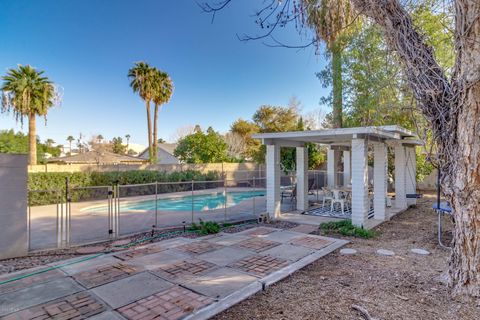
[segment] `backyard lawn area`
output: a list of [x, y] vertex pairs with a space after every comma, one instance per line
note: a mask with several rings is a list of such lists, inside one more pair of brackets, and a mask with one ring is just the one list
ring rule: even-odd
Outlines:
[[[437, 217], [432, 210], [433, 195], [427, 195], [419, 200], [416, 208], [412, 208], [396, 216], [376, 229], [380, 235], [373, 239], [345, 238], [352, 242], [345, 247], [356, 249], [357, 253], [353, 255], [341, 255], [338, 250], [293, 274], [288, 278], [218, 315], [215, 320], [250, 319], [362, 319], [361, 313], [352, 309], [352, 305], [357, 305], [368, 311], [372, 319], [480, 319], [480, 301], [466, 301], [452, 300], [442, 279], [448, 263], [449, 251], [441, 248], [437, 245], [436, 221]], [[395, 256], [382, 256], [375, 253], [379, 249], [387, 249], [395, 252]], [[418, 255], [409, 251], [414, 248], [421, 248], [429, 251], [431, 255]], [[451, 223], [447, 222], [446, 229], [451, 230]], [[445, 241], [450, 234], [445, 232]]]

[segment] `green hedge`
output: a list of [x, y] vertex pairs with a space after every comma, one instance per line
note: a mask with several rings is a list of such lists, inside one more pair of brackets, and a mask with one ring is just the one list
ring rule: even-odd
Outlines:
[[[108, 195], [108, 188], [89, 188], [87, 187], [106, 186], [112, 186], [118, 183], [120, 186], [125, 185], [133, 185], [160, 182], [187, 182], [183, 184], [158, 184], [157, 193], [177, 192], [191, 190], [191, 186], [190, 181], [208, 181], [219, 180], [222, 176], [217, 172], [211, 171], [205, 174], [198, 171], [190, 170], [170, 173], [154, 171], [136, 170], [137, 171], [113, 172], [86, 172], [64, 173], [60, 172], [42, 173], [29, 173], [28, 186], [30, 192], [29, 201], [30, 205], [39, 205], [52, 204], [57, 202], [59, 198], [65, 197], [66, 179], [68, 176], [71, 193], [69, 195], [72, 201], [81, 201], [106, 199]], [[150, 186], [142, 186], [120, 187], [120, 197], [155, 194], [155, 185]], [[214, 188], [219, 184], [212, 182], [205, 183], [195, 183], [195, 190]]]

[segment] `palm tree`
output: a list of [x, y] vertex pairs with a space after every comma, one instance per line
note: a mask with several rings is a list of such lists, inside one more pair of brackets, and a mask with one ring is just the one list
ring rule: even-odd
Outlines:
[[142, 62], [138, 62], [128, 71], [128, 77], [130, 80], [130, 85], [134, 92], [139, 94], [140, 98], [144, 100], [146, 105], [147, 119], [148, 137], [149, 155], [150, 163], [154, 161], [153, 153], [152, 130], [151, 117], [150, 104], [154, 96], [154, 85], [155, 69], [150, 67], [148, 63]]
[[69, 143], [69, 151], [71, 155], [72, 152], [72, 142], [76, 139], [73, 136], [69, 135], [66, 139]]
[[17, 69], [9, 69], [6, 75], [2, 78], [4, 82], [1, 89], [3, 93], [2, 106], [2, 112], [13, 112], [16, 119], [23, 123], [23, 117], [28, 117], [29, 127], [29, 164], [33, 165], [37, 163], [37, 148], [36, 125], [36, 116], [42, 116], [46, 117], [49, 108], [55, 106], [55, 90], [51, 81], [46, 77], [42, 76], [44, 72], [38, 71], [29, 65], [23, 66], [19, 64]]
[[173, 83], [168, 74], [159, 70], [155, 69], [154, 81], [154, 85], [155, 89], [153, 98], [154, 106], [154, 114], [153, 145], [153, 157], [155, 162], [157, 159], [157, 151], [158, 141], [157, 137], [158, 133], [157, 127], [158, 119], [158, 113], [159, 107], [163, 104], [168, 103], [172, 95], [173, 91]]
[[127, 150], [128, 152], [129, 145], [129, 141], [131, 137], [130, 134], [126, 134], [125, 136], [127, 144]]
[[47, 147], [51, 148], [55, 142], [53, 139], [49, 138], [45, 140], [45, 145], [46, 143]]
[[303, 0], [307, 14], [307, 22], [315, 30], [317, 39], [324, 41], [331, 54], [332, 63], [331, 67], [332, 77], [333, 105], [333, 125], [336, 129], [342, 127], [343, 123], [342, 115], [343, 111], [343, 92], [342, 69], [342, 54], [345, 44], [345, 37], [352, 28], [348, 28], [355, 22], [355, 17], [353, 12], [353, 8], [349, 0]]

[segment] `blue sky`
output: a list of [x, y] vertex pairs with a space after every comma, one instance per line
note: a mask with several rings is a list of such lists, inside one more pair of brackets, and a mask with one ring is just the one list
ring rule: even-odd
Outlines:
[[[133, 143], [147, 144], [145, 105], [131, 90], [126, 74], [135, 61], [143, 60], [169, 73], [175, 85], [173, 99], [161, 109], [159, 120], [159, 136], [169, 140], [178, 127], [199, 124], [203, 127], [211, 126], [224, 133], [234, 120], [241, 117], [248, 119], [261, 104], [285, 105], [293, 94], [301, 101], [305, 112], [319, 109], [319, 98], [327, 93], [315, 75], [325, 64], [323, 55], [315, 55], [314, 48], [299, 51], [292, 49], [267, 47], [259, 41], [240, 42], [235, 34], [256, 34], [262, 31], [254, 24], [252, 15], [261, 0], [237, 0], [217, 15], [212, 25], [211, 16], [201, 11], [194, 0], [109, 0], [30, 1], [22, 0], [0, 0], [0, 74], [4, 75], [7, 69], [20, 64], [30, 64], [40, 69], [64, 90], [62, 106], [49, 111], [47, 127], [40, 118], [37, 127], [41, 139], [52, 138], [62, 145], [68, 135], [78, 136], [80, 132], [87, 136], [101, 134], [107, 138], [129, 134]], [[295, 29], [290, 28], [279, 31], [278, 36], [287, 43], [298, 45], [302, 40]], [[0, 129], [23, 129], [14, 122], [11, 115], [0, 114]]]

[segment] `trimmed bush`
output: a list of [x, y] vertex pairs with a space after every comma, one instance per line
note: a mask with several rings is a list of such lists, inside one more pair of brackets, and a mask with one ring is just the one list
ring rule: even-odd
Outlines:
[[[135, 171], [113, 172], [83, 172], [67, 173], [61, 172], [39, 173], [29, 173], [28, 182], [28, 189], [30, 190], [29, 205], [38, 205], [53, 204], [58, 202], [59, 197], [65, 198], [66, 178], [69, 178], [70, 196], [72, 201], [81, 201], [106, 199], [108, 195], [108, 188], [117, 184], [120, 186], [144, 184], [159, 182], [174, 182], [169, 184], [158, 184], [157, 193], [163, 193], [185, 191], [191, 191], [191, 181], [202, 181], [194, 184], [195, 190], [200, 190], [218, 187], [218, 183], [208, 181], [220, 180], [220, 173], [212, 171], [205, 174], [198, 171], [191, 170], [169, 173], [156, 171], [136, 170]], [[120, 187], [120, 196], [122, 197], [155, 194], [155, 185], [148, 185], [144, 186]]]
[[352, 224], [351, 220], [343, 220], [341, 221], [333, 222], [329, 222], [320, 224], [320, 228], [324, 234], [340, 234], [346, 236], [360, 237], [368, 239], [377, 236], [377, 232], [373, 230], [369, 230], [358, 227]]

